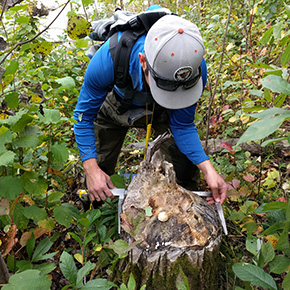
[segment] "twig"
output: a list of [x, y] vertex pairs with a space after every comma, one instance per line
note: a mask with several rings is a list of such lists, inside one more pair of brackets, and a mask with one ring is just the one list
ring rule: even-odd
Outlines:
[[48, 26], [43, 30], [30, 39], [27, 40], [22, 42], [17, 43], [14, 47], [10, 49], [10, 50], [5, 57], [1, 60], [0, 65], [2, 65], [2, 64], [7, 58], [17, 47], [30, 42], [37, 38], [38, 37], [42, 34], [49, 29], [49, 28], [56, 20], [64, 10], [68, 4], [69, 4], [71, 0], [68, 0], [65, 4], [63, 8], [61, 10]]
[[231, 0], [228, 15], [226, 26], [224, 36], [222, 48], [222, 52], [220, 62], [219, 69], [218, 71], [215, 85], [214, 90], [211, 96], [209, 106], [207, 118], [207, 122], [206, 139], [206, 144], [205, 142], [206, 148], [206, 152], [207, 150], [207, 145], [209, 134], [209, 127], [210, 121], [211, 109], [214, 99], [216, 92], [220, 74], [223, 62], [223, 58], [225, 51], [225, 46], [226, 38], [228, 30], [229, 22], [232, 8], [233, 0]]
[[2, 10], [0, 18], [1, 22], [2, 20], [2, 19], [4, 12], [6, 8], [7, 0], [5, 0], [2, 6]]

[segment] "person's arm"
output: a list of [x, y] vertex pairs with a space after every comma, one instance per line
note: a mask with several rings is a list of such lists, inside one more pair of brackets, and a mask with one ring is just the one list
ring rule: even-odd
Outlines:
[[74, 126], [75, 137], [80, 153], [83, 162], [83, 166], [86, 174], [86, 181], [91, 200], [104, 200], [108, 197], [114, 197], [109, 189], [114, 187], [109, 176], [102, 171], [99, 167], [96, 160], [97, 155], [95, 142], [94, 125], [94, 121], [96, 118], [99, 110], [107, 94], [108, 87], [113, 83], [113, 64], [109, 50], [109, 46], [106, 42], [97, 52], [89, 63], [85, 76], [84, 82], [81, 89], [77, 105], [74, 114], [74, 118], [77, 122]]
[[206, 181], [208, 185], [211, 189], [213, 194], [214, 199], [210, 198], [207, 200], [210, 204], [214, 203], [214, 200], [223, 203], [226, 197], [227, 186], [225, 182], [222, 178], [216, 171], [209, 160], [209, 157], [205, 153], [202, 147], [194, 121], [195, 110], [196, 108], [196, 104], [188, 108], [176, 110], [171, 110], [170, 124], [174, 139], [181, 152], [185, 154], [193, 163], [193, 164], [197, 165], [202, 172]]

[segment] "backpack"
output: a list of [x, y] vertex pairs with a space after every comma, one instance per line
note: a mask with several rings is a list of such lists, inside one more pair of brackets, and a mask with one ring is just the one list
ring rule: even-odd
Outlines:
[[[172, 12], [165, 8], [160, 8], [153, 10], [147, 10], [138, 14], [118, 9], [111, 18], [100, 20], [94, 23], [92, 28], [93, 30], [89, 36], [93, 40], [102, 42], [97, 44], [90, 48], [87, 54], [91, 59], [93, 55], [110, 37], [110, 44], [109, 42], [110, 51], [114, 66], [114, 83], [117, 87], [125, 89], [125, 94], [120, 106], [116, 112], [120, 115], [127, 111], [131, 105], [134, 99], [145, 99], [147, 103], [153, 99], [148, 93], [139, 92], [135, 94], [131, 78], [129, 74], [129, 67], [130, 57], [132, 49], [139, 37], [148, 32], [152, 25], [163, 16], [173, 14]], [[118, 42], [118, 34], [119, 30], [123, 32], [121, 37]]]

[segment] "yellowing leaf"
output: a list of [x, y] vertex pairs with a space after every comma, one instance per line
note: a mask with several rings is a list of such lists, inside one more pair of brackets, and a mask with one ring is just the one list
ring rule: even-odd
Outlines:
[[273, 247], [275, 247], [279, 239], [276, 235], [269, 235], [265, 237], [267, 241], [272, 243]]
[[39, 53], [43, 55], [44, 56], [48, 55], [52, 50], [53, 48], [53, 44], [51, 42], [45, 41], [41, 41], [43, 42], [38, 42], [34, 43], [31, 47], [31, 51], [34, 53]]
[[95, 251], [97, 252], [102, 250], [102, 245], [100, 244], [96, 246]]
[[71, 39], [80, 39], [85, 37], [91, 33], [91, 24], [84, 18], [80, 16], [76, 15], [69, 17], [67, 29], [68, 34]]
[[236, 20], [238, 20], [238, 17], [234, 14], [231, 16]]
[[255, 14], [257, 13], [258, 9], [257, 5], [255, 8], [254, 6], [254, 8], [250, 10], [250, 14], [254, 15]]
[[70, 99], [66, 96], [63, 96], [63, 100], [66, 102], [70, 101], [68, 100]]
[[38, 103], [43, 99], [38, 96], [39, 95], [34, 94], [34, 96], [33, 94], [31, 98], [34, 103]]
[[74, 257], [79, 263], [83, 265], [83, 256], [80, 254], [78, 253], [74, 255]]
[[30, 196], [26, 195], [23, 196], [23, 201], [29, 205], [34, 205], [35, 203], [31, 198]]
[[50, 218], [43, 220], [39, 221], [38, 224], [39, 227], [42, 228], [46, 229], [50, 231], [54, 228], [55, 224], [54, 220], [52, 220], [54, 219], [50, 217]]
[[240, 119], [243, 124], [247, 123], [249, 120], [249, 116], [248, 116], [244, 114], [242, 114], [240, 118]]
[[237, 118], [234, 116], [230, 118], [229, 121], [231, 123], [235, 123], [233, 122], [237, 121]]

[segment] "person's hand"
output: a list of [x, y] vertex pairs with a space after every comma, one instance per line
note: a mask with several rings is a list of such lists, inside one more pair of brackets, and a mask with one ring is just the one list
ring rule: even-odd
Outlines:
[[91, 201], [95, 200], [99, 201], [103, 200], [104, 201], [107, 197], [112, 198], [114, 198], [114, 196], [110, 190], [111, 189], [115, 187], [111, 181], [110, 177], [104, 172], [100, 169], [96, 161], [96, 159], [89, 159], [85, 161], [84, 160], [83, 165], [86, 175], [86, 180], [87, 186]]
[[211, 189], [212, 191], [213, 197], [208, 197], [207, 200], [209, 204], [214, 204], [214, 202], [219, 202], [223, 204], [226, 198], [228, 186], [227, 185], [223, 178], [218, 174], [208, 159], [205, 161], [197, 165], [202, 172], [206, 181], [208, 185]]

